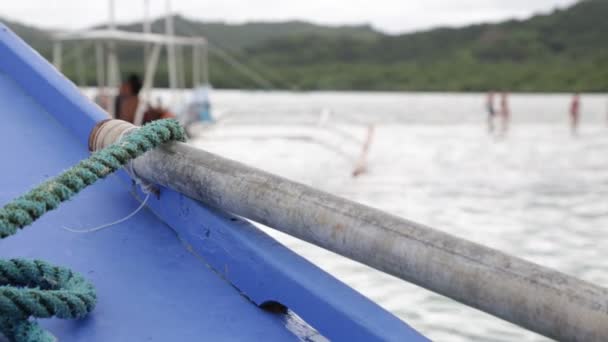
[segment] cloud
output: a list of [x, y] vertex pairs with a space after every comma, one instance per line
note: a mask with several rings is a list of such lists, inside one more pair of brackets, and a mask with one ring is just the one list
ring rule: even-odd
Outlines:
[[[273, 0], [224, 0], [220, 1], [172, 0], [172, 10], [192, 18], [206, 20], [223, 20], [231, 22], [256, 21], [276, 21], [292, 19], [308, 20], [319, 23], [336, 25], [369, 23], [379, 29], [391, 32], [400, 32], [449, 25], [461, 25], [478, 22], [502, 20], [513, 17], [524, 17], [539, 11], [548, 11], [558, 6], [562, 7], [572, 4], [575, 0], [436, 0], [317, 0], [295, 1]], [[58, 0], [54, 1], [22, 0], [3, 3], [0, 9], [0, 16], [4, 16], [38, 26], [73, 29], [80, 28], [107, 21], [108, 16], [107, 1]], [[131, 21], [140, 20], [143, 15], [143, 0], [127, 1], [116, 1], [116, 16], [119, 21]], [[165, 12], [165, 0], [150, 0], [152, 16], [162, 16]]]

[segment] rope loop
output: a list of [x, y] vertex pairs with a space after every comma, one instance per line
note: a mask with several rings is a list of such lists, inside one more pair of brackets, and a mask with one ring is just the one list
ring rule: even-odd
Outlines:
[[40, 260], [9, 259], [11, 260], [0, 260], [0, 328], [7, 338], [14, 341], [53, 341], [54, 337], [40, 328], [37, 323], [28, 321], [29, 317], [42, 318], [56, 317], [67, 319], [75, 319], [82, 318], [93, 309], [96, 303], [96, 295], [94, 287], [80, 275], [66, 268], [54, 266]]
[[[55, 317], [67, 319], [76, 319], [84, 317], [94, 309], [97, 300], [94, 286], [79, 274], [65, 268], [51, 265], [41, 260], [12, 259], [8, 260], [0, 259], [0, 332], [11, 341], [20, 342], [48, 342], [56, 340], [53, 335], [41, 328], [32, 318], [46, 318]], [[89, 157], [52, 179], [45, 182], [0, 208], [0, 240], [9, 237], [66, 201], [88, 186], [116, 171], [138, 156], [167, 142], [185, 140], [185, 133], [177, 121], [170, 119], [165, 119], [152, 122], [126, 135], [116, 143], [94, 153]]]

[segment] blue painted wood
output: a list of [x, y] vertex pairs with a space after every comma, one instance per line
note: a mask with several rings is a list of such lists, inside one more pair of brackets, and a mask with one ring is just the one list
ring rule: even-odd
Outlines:
[[[318, 335], [304, 324], [293, 330], [293, 320], [263, 312], [247, 298], [258, 304], [271, 300], [287, 305], [326, 336], [336, 340], [381, 340], [416, 341], [425, 339], [404, 323], [354, 291], [293, 253], [253, 226], [229, 215], [212, 210], [178, 193], [163, 188], [160, 198], [152, 200], [149, 207], [128, 221], [98, 233], [80, 235], [65, 231], [60, 227], [85, 228], [98, 225], [126, 215], [138, 205], [128, 186], [115, 175], [84, 191], [58, 210], [50, 213], [16, 236], [0, 241], [0, 257], [37, 257], [74, 268], [95, 282], [99, 291], [99, 306], [90, 317], [78, 322], [49, 320], [42, 323], [63, 341], [216, 340], [308, 340]], [[10, 162], [0, 168], [0, 205], [87, 156], [86, 145], [90, 128], [107, 115], [83, 97], [75, 87], [37, 54], [0, 24], [0, 108], [6, 109], [0, 129], [0, 159]]]
[[[279, 340], [298, 340], [277, 317], [263, 312], [219, 277], [198, 258], [187, 251], [171, 229], [149, 210], [144, 210], [131, 220], [95, 234], [75, 234], [62, 230], [63, 226], [84, 228], [108, 222], [126, 215], [139, 205], [120, 178], [114, 176], [92, 186], [55, 211], [51, 212], [15, 236], [0, 241], [0, 257], [17, 257], [40, 258], [59, 265], [65, 265], [83, 274], [96, 284], [98, 292], [99, 305], [89, 317], [80, 321], [46, 320], [42, 323], [63, 341], [118, 341]], [[87, 150], [63, 127], [16, 84], [0, 71], [0, 108], [11, 108], [3, 113], [3, 123], [0, 127], [0, 159], [4, 161], [0, 170], [0, 204], [4, 204], [36, 184], [66, 168], [88, 155]]]
[[183, 195], [167, 189], [161, 189], [160, 197], [152, 199], [149, 203], [150, 208], [175, 229], [188, 248], [198, 255], [226, 279], [259, 305], [268, 302], [279, 302], [294, 311], [323, 335], [332, 340], [339, 341], [424, 341], [427, 340], [403, 322], [363, 296], [294, 253], [246, 221], [215, 210], [210, 209]]

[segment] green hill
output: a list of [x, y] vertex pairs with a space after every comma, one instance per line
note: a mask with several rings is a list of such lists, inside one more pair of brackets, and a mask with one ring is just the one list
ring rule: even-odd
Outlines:
[[428, 31], [394, 36], [386, 35], [372, 41], [359, 42], [349, 38], [339, 38], [308, 35], [264, 42], [247, 50], [247, 54], [261, 65], [273, 65], [273, 72], [281, 74], [283, 78], [294, 80], [302, 88], [339, 88], [405, 90], [484, 90], [502, 88], [523, 91], [607, 91], [608, 85], [608, 0], [584, 0], [570, 8], [520, 21], [513, 20], [497, 24], [474, 25], [461, 28], [440, 28]]
[[[382, 35], [369, 26], [364, 25], [358, 26], [323, 26], [301, 21], [273, 22], [256, 22], [240, 24], [228, 24], [221, 22], [201, 22], [176, 15], [174, 19], [175, 31], [177, 35], [200, 35], [204, 36], [213, 43], [223, 48], [235, 51], [250, 47], [269, 40], [287, 38], [300, 35], [316, 35], [324, 37], [353, 37], [359, 39], [374, 39]], [[159, 33], [164, 32], [164, 19], [157, 19], [151, 23], [152, 31]], [[132, 31], [142, 31], [141, 22], [133, 24], [120, 26], [121, 29]]]
[[[414, 90], [443, 91], [482, 91], [490, 89], [507, 89], [515, 91], [606, 91], [608, 87], [608, 6], [607, 0], [583, 0], [570, 7], [524, 20], [511, 20], [496, 24], [483, 24], [457, 28], [439, 28], [428, 31], [397, 35], [382, 34], [367, 26], [328, 27], [297, 21], [278, 23], [252, 23], [233, 25], [217, 22], [199, 22], [179, 16], [175, 17], [176, 33], [182, 35], [205, 35], [216, 49], [227, 50], [241, 62], [267, 78], [278, 88], [307, 89]], [[243, 88], [256, 87], [256, 83], [225, 62], [220, 53], [211, 54], [211, 82], [217, 87]], [[48, 56], [49, 46], [48, 34], [37, 29], [9, 22], [10, 26], [44, 54]], [[123, 72], [140, 71], [141, 51], [132, 49], [122, 52]], [[162, 19], [153, 23], [153, 31], [162, 32], [164, 27]], [[141, 30], [141, 23], [134, 23], [120, 28], [136, 31]], [[157, 80], [166, 85], [166, 72], [161, 67]], [[93, 81], [92, 70], [87, 77]]]

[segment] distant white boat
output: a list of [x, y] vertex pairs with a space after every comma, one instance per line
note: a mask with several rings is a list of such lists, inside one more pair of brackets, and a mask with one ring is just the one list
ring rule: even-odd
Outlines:
[[[94, 98], [99, 105], [109, 113], [111, 117], [116, 117], [116, 102], [121, 80], [120, 65], [118, 54], [118, 47], [128, 45], [139, 45], [143, 47], [142, 60], [144, 66], [144, 76], [133, 123], [140, 126], [145, 120], [145, 113], [151, 107], [166, 108], [186, 126], [199, 121], [212, 122], [209, 94], [211, 87], [208, 77], [208, 43], [204, 37], [190, 37], [176, 36], [169, 1], [167, 3], [164, 35], [152, 33], [148, 12], [148, 1], [145, 1], [142, 32], [132, 32], [116, 29], [114, 17], [114, 1], [110, 0], [108, 27], [104, 29], [91, 29], [58, 33], [54, 35], [53, 54], [53, 62], [56, 68], [61, 71], [63, 59], [63, 43], [68, 42], [77, 42], [74, 54], [76, 59], [77, 81], [81, 87], [85, 86], [83, 71], [83, 50], [86, 45], [92, 43], [95, 49], [97, 88]], [[171, 93], [169, 103], [153, 103], [151, 95], [162, 49], [166, 49], [169, 86]], [[192, 62], [192, 71], [191, 84], [186, 84], [184, 56], [184, 48], [191, 48]], [[184, 98], [183, 93], [174, 90], [192, 88], [192, 96]]]

